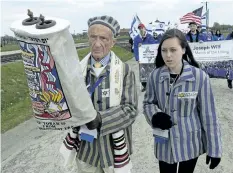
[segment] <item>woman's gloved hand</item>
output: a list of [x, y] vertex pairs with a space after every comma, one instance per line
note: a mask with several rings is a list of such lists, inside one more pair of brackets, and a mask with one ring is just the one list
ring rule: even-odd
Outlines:
[[214, 158], [207, 155], [206, 158], [206, 164], [208, 165], [210, 161], [210, 165], [209, 168], [212, 169], [213, 169], [218, 166], [221, 160], [221, 158]]
[[168, 129], [172, 127], [172, 123], [171, 118], [168, 114], [161, 112], [157, 112], [159, 113], [154, 114], [152, 118], [152, 124], [153, 128], [159, 128], [163, 130], [164, 130]]

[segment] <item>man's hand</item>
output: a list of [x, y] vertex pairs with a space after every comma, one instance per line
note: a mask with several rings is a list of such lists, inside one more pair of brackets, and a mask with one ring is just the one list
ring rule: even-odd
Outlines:
[[102, 119], [101, 120], [101, 116], [97, 111], [97, 115], [95, 119], [88, 123], [86, 125], [89, 130], [93, 130], [98, 128], [101, 127]]

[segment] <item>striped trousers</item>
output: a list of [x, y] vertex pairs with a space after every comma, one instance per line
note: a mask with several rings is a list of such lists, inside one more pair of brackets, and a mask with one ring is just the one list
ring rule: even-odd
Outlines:
[[78, 169], [78, 173], [114, 173], [114, 168], [112, 167], [107, 168], [95, 167], [79, 160], [77, 158], [76, 161]]

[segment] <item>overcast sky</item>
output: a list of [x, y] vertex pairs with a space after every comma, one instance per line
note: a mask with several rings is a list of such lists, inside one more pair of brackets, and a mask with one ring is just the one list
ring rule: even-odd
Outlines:
[[[40, 14], [46, 16], [50, 16], [67, 19], [71, 22], [70, 29], [70, 33], [79, 33], [86, 29], [87, 29], [87, 20], [91, 17], [98, 15], [110, 15], [117, 19], [121, 26], [121, 28], [129, 28], [133, 17], [137, 13], [142, 22], [146, 24], [157, 19], [166, 22], [171, 21], [172, 23], [179, 22], [179, 18], [203, 5], [201, 0], [27, 0], [23, 1], [19, 0], [1, 0], [1, 36], [6, 34], [9, 35], [13, 35], [13, 32], [9, 28], [12, 22], [19, 19], [23, 19], [27, 18], [27, 9], [31, 9], [36, 17]], [[232, 14], [233, 4], [233, 0], [208, 0], [208, 6], [210, 10], [210, 26], [212, 26], [214, 22], [218, 22], [221, 24], [229, 24], [233, 25]], [[202, 12], [205, 13], [205, 5]]]

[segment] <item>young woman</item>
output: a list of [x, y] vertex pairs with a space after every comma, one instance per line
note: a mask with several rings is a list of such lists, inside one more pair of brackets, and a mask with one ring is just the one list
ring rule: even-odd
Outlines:
[[167, 31], [163, 36], [159, 46], [155, 64], [157, 68], [150, 74], [143, 104], [144, 113], [147, 121], [154, 131], [155, 141], [155, 155], [159, 162], [160, 173], [176, 173], [178, 167], [179, 173], [193, 173], [198, 158], [201, 154], [206, 153], [206, 163], [210, 165], [210, 169], [214, 169], [220, 162], [222, 153], [219, 124], [215, 109], [214, 99], [209, 78], [207, 74], [199, 68], [198, 64], [195, 60], [184, 35], [180, 30], [173, 29]]
[[220, 30], [216, 30], [216, 32], [214, 36], [214, 41], [219, 41], [224, 40], [224, 38], [223, 33], [222, 35]]

